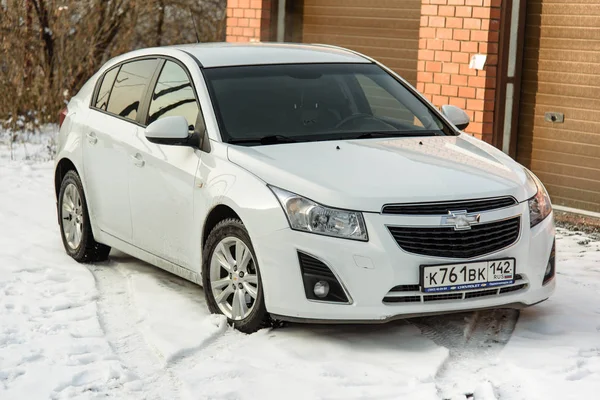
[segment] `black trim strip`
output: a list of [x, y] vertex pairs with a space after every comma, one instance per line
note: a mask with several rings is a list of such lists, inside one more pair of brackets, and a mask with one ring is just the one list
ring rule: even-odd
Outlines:
[[[432, 202], [408, 203], [395, 203], [385, 204], [382, 208], [381, 214], [398, 215], [447, 215], [449, 211], [453, 211], [464, 210], [470, 213], [478, 213], [512, 207], [519, 204], [517, 200], [512, 196], [502, 196], [500, 197], [483, 198], [463, 200], [436, 201]], [[488, 207], [482, 209], [486, 204]]]

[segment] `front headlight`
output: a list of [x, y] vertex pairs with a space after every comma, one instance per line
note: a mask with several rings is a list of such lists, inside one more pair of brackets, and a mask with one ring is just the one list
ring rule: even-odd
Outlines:
[[537, 189], [535, 196], [528, 200], [530, 216], [530, 227], [534, 227], [546, 218], [552, 212], [552, 207], [549, 195], [541, 182], [533, 173], [526, 169], [526, 172], [530, 178], [536, 185]]
[[303, 197], [276, 187], [269, 186], [278, 199], [288, 219], [291, 229], [301, 231], [336, 237], [364, 241], [368, 241], [368, 237], [364, 220], [362, 213], [358, 212], [336, 209], [323, 206]]

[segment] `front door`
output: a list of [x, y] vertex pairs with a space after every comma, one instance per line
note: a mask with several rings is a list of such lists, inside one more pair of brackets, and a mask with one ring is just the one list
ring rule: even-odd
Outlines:
[[[145, 137], [143, 128], [138, 126], [132, 151], [139, 162], [131, 166], [129, 176], [130, 201], [132, 206], [133, 238], [134, 245], [185, 268], [194, 269], [191, 260], [192, 246], [199, 246], [199, 243], [193, 243], [193, 196], [196, 172], [200, 161], [200, 150], [189, 147], [159, 145], [149, 142]], [[147, 125], [166, 116], [185, 116], [192, 133], [199, 111], [198, 104], [191, 80], [183, 67], [172, 61], [165, 61], [150, 99], [147, 120]]]

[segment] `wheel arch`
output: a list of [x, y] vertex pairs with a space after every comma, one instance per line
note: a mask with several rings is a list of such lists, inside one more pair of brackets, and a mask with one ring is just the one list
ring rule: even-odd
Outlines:
[[210, 233], [217, 224], [221, 221], [229, 218], [233, 218], [238, 219], [243, 222], [240, 216], [234, 209], [227, 205], [223, 204], [218, 204], [210, 210], [205, 219], [202, 231], [201, 243], [201, 247], [203, 250], [207, 240]]
[[68, 171], [73, 170], [80, 176], [81, 176], [75, 165], [70, 159], [65, 157], [60, 160], [57, 164], [55, 170], [54, 182], [55, 188], [55, 193], [57, 200], [59, 195], [61, 184], [64, 177]]

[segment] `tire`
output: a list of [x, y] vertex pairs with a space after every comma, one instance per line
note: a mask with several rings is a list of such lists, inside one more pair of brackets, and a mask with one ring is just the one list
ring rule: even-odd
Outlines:
[[[253, 333], [260, 329], [271, 326], [271, 320], [264, 303], [264, 293], [260, 275], [260, 271], [250, 237], [243, 223], [237, 219], [225, 219], [217, 224], [210, 233], [204, 247], [202, 265], [202, 276], [204, 292], [210, 313], [225, 315], [230, 323], [238, 330], [245, 333]], [[234, 270], [240, 260], [233, 260], [238, 257], [237, 249], [241, 242], [251, 254], [251, 259], [244, 264], [247, 256], [245, 252], [239, 270]], [[216, 261], [224, 254], [222, 249], [228, 249], [230, 258], [236, 263], [227, 263], [231, 270], [223, 268], [224, 264]], [[243, 316], [244, 310], [241, 306], [235, 310], [234, 305], [237, 298], [249, 309], [247, 315]], [[215, 291], [219, 291], [223, 296], [221, 301], [217, 301]], [[223, 289], [215, 285], [215, 290], [213, 290], [213, 282], [218, 282], [229, 282], [225, 284], [219, 284]], [[255, 297], [251, 297], [254, 287], [254, 281], [256, 281]], [[228, 299], [232, 302], [230, 307]]]
[[58, 198], [58, 215], [62, 241], [67, 254], [77, 261], [82, 263], [99, 262], [107, 260], [111, 248], [94, 240], [85, 196], [82, 184], [79, 176], [75, 171], [69, 170], [62, 180]]

